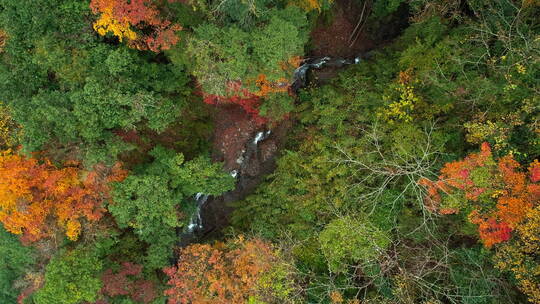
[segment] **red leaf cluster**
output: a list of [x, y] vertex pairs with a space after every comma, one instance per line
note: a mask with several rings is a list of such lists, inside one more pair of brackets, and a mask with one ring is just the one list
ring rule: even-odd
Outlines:
[[112, 269], [107, 269], [102, 276], [103, 287], [101, 291], [103, 294], [111, 297], [120, 296], [129, 296], [134, 301], [142, 303], [150, 303], [155, 299], [157, 295], [154, 284], [153, 282], [136, 278], [142, 273], [142, 266], [128, 262], [123, 262], [120, 270], [115, 274]]
[[263, 125], [269, 121], [265, 118], [260, 116], [259, 109], [261, 102], [260, 97], [250, 92], [245, 88], [243, 88], [241, 82], [230, 82], [227, 87], [227, 92], [229, 96], [220, 96], [208, 94], [203, 94], [203, 101], [208, 104], [216, 105], [221, 104], [235, 104], [241, 106], [247, 114], [251, 116], [255, 123], [259, 125]]
[[487, 248], [489, 248], [494, 245], [500, 243], [507, 241], [511, 238], [511, 234], [512, 230], [506, 222], [500, 222], [496, 219], [492, 217], [484, 218], [479, 215], [477, 211], [473, 211], [469, 216], [471, 223], [478, 225], [478, 230], [480, 237]]
[[34, 285], [32, 285], [26, 288], [21, 291], [17, 298], [17, 304], [24, 304], [26, 299], [34, 293], [39, 287]]
[[535, 183], [540, 181], [540, 162], [537, 160], [536, 160], [530, 165], [529, 169], [529, 173], [531, 182]]

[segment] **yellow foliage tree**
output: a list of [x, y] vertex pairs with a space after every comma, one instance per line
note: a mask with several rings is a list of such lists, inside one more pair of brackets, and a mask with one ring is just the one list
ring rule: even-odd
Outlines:
[[114, 1], [101, 1], [102, 5], [98, 11], [98, 8], [94, 9], [95, 12], [100, 12], [101, 14], [99, 18], [93, 25], [94, 30], [99, 34], [103, 36], [110, 32], [115, 36], [121, 41], [125, 38], [129, 40], [133, 40], [137, 39], [137, 34], [130, 29], [130, 24], [126, 17], [121, 20], [119, 20], [113, 16]]
[[5, 46], [7, 39], [7, 34], [4, 30], [0, 29], [0, 53], [4, 51], [3, 50]]
[[[94, 24], [94, 29], [101, 35], [105, 35], [110, 32], [114, 35], [118, 37], [121, 42], [126, 37], [129, 46], [143, 50], [150, 50], [156, 52], [169, 49], [180, 40], [175, 33], [183, 28], [179, 25], [167, 20], [160, 18], [159, 9], [155, 6], [155, 2], [150, 0], [91, 0], [90, 7], [95, 14], [101, 14], [99, 19]], [[142, 31], [137, 34], [133, 29]]]
[[398, 81], [398, 85], [392, 95], [398, 95], [397, 100], [395, 100], [396, 96], [384, 96], [385, 101], [391, 101], [377, 116], [381, 116], [390, 123], [401, 122], [410, 122], [414, 119], [412, 113], [419, 104], [424, 104], [423, 100], [419, 97], [415, 91], [414, 83], [417, 82], [413, 79], [412, 70], [408, 70], [400, 72]]
[[[297, 0], [292, 3], [298, 6], [308, 12], [315, 10], [321, 12], [322, 9], [325, 2], [325, 0]], [[333, 0], [330, 0], [326, 3], [329, 4], [333, 3]]]

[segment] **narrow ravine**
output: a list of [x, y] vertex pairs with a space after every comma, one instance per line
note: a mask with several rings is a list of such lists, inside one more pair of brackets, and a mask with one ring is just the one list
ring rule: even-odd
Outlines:
[[[219, 128], [214, 136], [214, 149], [220, 152], [214, 154], [215, 161], [225, 161], [225, 168], [237, 180], [235, 189], [217, 197], [212, 197], [202, 193], [197, 193], [193, 199], [196, 209], [189, 223], [181, 233], [180, 238], [180, 245], [184, 246], [212, 234], [217, 233], [228, 224], [229, 217], [233, 210], [228, 204], [244, 198], [255, 190], [265, 176], [273, 171], [275, 167], [275, 158], [280, 146], [284, 143], [285, 136], [292, 124], [289, 120], [285, 120], [270, 129], [266, 126], [260, 126], [253, 124], [248, 116], [236, 111], [242, 111], [239, 107], [228, 107], [226, 112], [230, 117], [230, 126]], [[363, 56], [358, 56], [350, 59], [338, 58], [331, 58], [326, 56], [319, 58], [311, 58], [304, 60], [303, 64], [295, 70], [292, 82], [292, 89], [295, 93], [309, 83], [308, 73], [313, 70], [318, 70], [327, 67], [340, 68], [359, 63], [363, 60]]]
[[[222, 229], [228, 226], [230, 215], [234, 210], [230, 203], [243, 199], [254, 191], [267, 175], [274, 171], [276, 154], [285, 143], [288, 133], [294, 122], [290, 119], [286, 119], [272, 126], [258, 125], [238, 105], [220, 105], [214, 120], [216, 124], [213, 139], [213, 161], [224, 162], [224, 167], [236, 180], [236, 188], [218, 197], [209, 196], [199, 192], [193, 199], [196, 209], [188, 225], [180, 234], [180, 247], [211, 237], [219, 237]], [[351, 10], [351, 2], [347, 0], [340, 0], [336, 9], [336, 18], [331, 26], [320, 26], [314, 29], [311, 39], [316, 39], [313, 56], [305, 58], [301, 64], [293, 73], [291, 83], [291, 90], [294, 95], [303, 87], [323, 84], [334, 77], [342, 69], [352, 65], [360, 64], [371, 57], [371, 51], [378, 46], [383, 46], [396, 37], [408, 24], [408, 9], [404, 7], [398, 10], [393, 19], [392, 35], [379, 38], [378, 44], [368, 38], [366, 34], [354, 26], [357, 8]], [[343, 33], [336, 31], [349, 31], [355, 35], [353, 41]], [[380, 32], [389, 32], [385, 25], [379, 29]], [[320, 55], [327, 48], [328, 56]], [[381, 36], [375, 33], [375, 37]], [[344, 45], [334, 45], [339, 43]]]

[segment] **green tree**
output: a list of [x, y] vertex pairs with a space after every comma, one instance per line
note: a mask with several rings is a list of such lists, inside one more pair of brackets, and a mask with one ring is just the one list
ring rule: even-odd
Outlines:
[[188, 220], [190, 214], [193, 210], [192, 203], [194, 195], [199, 192], [211, 195], [218, 195], [233, 188], [235, 180], [222, 170], [221, 164], [212, 164], [208, 158], [201, 157], [185, 162], [182, 154], [158, 146], [151, 151], [154, 161], [148, 165], [144, 166], [121, 182], [116, 184], [113, 191], [113, 202], [107, 207], [121, 228], [133, 228], [135, 233], [141, 240], [150, 244], [147, 254], [147, 265], [154, 268], [165, 266], [172, 253], [172, 247], [177, 240], [176, 227], [182, 227]]
[[22, 246], [17, 237], [9, 233], [0, 225], [0, 302], [5, 303], [15, 303], [20, 288], [14, 286], [15, 281], [27, 273], [34, 260], [33, 250], [29, 247]]
[[44, 287], [35, 293], [34, 300], [36, 304], [50, 304], [54, 303], [63, 304], [77, 304], [85, 301], [92, 302], [97, 301], [98, 293], [102, 286], [102, 282], [99, 276], [102, 270], [102, 262], [99, 256], [91, 250], [82, 247], [72, 250], [67, 250], [54, 257], [46, 267], [45, 282]]
[[195, 33], [188, 43], [187, 51], [194, 59], [193, 73], [201, 84], [204, 92], [208, 94], [223, 96], [233, 95], [239, 92], [227, 92], [228, 86], [233, 82], [239, 82], [254, 93], [257, 89], [255, 82], [259, 75], [265, 75], [268, 80], [275, 81], [282, 78], [288, 80], [292, 77], [283, 70], [280, 63], [285, 63], [291, 57], [301, 55], [304, 45], [307, 41], [307, 20], [304, 12], [297, 8], [292, 6], [282, 10], [274, 9], [269, 12], [269, 21], [248, 31], [234, 26], [220, 28], [213, 24], [206, 23], [195, 28]]
[[275, 1], [271, 0], [251, 0], [247, 1], [229, 0], [212, 3], [213, 8], [212, 10], [214, 17], [227, 23], [240, 25], [240, 27], [248, 29], [261, 20], [265, 20], [269, 12], [268, 7]]
[[70, 0], [40, 1], [7, 1], [3, 1], [0, 22], [10, 38], [0, 62], [0, 99], [8, 102], [13, 111], [13, 118], [24, 130], [21, 141], [25, 150], [30, 152], [50, 148], [71, 152], [91, 164], [99, 161], [114, 162], [118, 153], [129, 148], [113, 131], [148, 128], [160, 132], [178, 117], [190, 92], [186, 87], [189, 80], [184, 70], [166, 62], [159, 62], [157, 56], [106, 43], [90, 31], [89, 24], [91, 12], [87, 3]]
[[321, 248], [328, 262], [329, 269], [334, 272], [341, 272], [346, 271], [348, 266], [354, 263], [366, 263], [371, 262], [384, 252], [391, 242], [389, 235], [375, 227], [365, 220], [349, 217], [342, 217], [331, 222], [323, 229], [319, 235], [319, 240]]

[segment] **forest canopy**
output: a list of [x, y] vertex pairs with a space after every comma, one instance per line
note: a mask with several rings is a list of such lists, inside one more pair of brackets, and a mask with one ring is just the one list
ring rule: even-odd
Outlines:
[[304, 303], [343, 304], [444, 304], [540, 303], [540, 4], [536, 0], [0, 0], [0, 304], [263, 304]]

